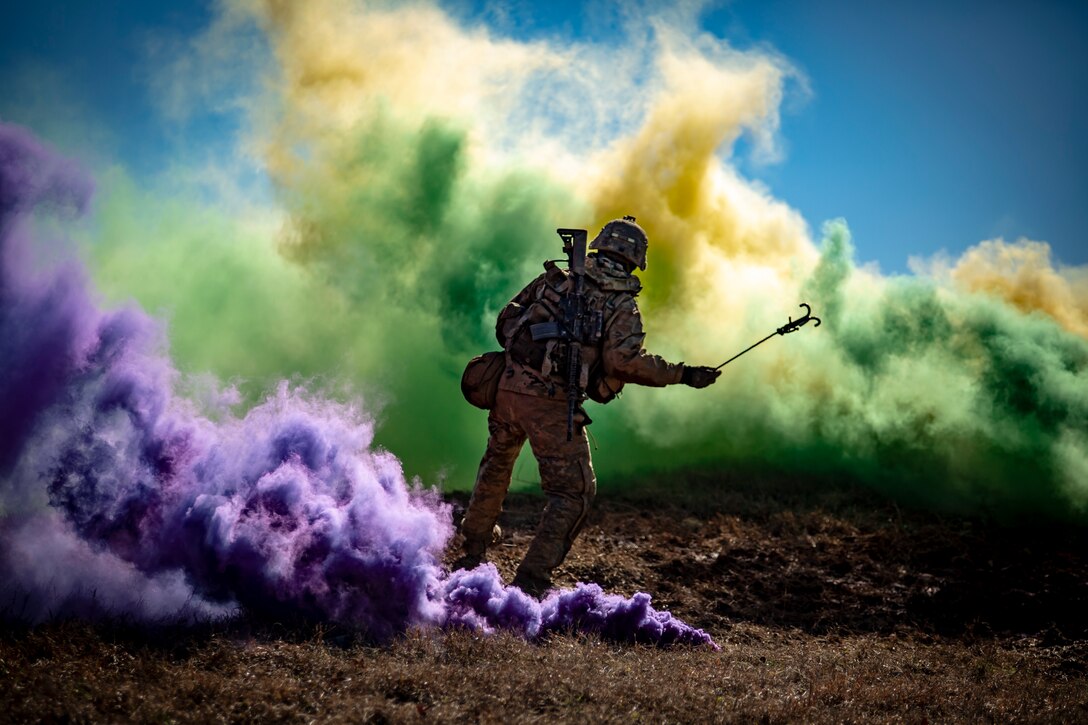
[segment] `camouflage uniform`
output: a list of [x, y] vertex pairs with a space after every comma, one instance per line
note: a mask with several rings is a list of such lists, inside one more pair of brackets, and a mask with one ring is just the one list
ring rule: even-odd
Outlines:
[[[572, 440], [567, 441], [566, 369], [563, 343], [528, 343], [527, 326], [555, 314], [567, 284], [567, 273], [552, 264], [545, 264], [546, 271], [524, 289], [501, 311], [495, 334], [506, 351], [506, 365], [488, 421], [490, 435], [462, 527], [466, 557], [483, 556], [507, 492], [515, 461], [527, 439], [537, 460], [547, 504], [535, 536], [519, 568], [516, 583], [527, 582], [539, 592], [549, 584], [551, 573], [564, 559], [585, 520], [597, 488], [584, 426], [591, 422], [580, 407]], [[598, 346], [582, 345], [582, 389], [603, 386], [605, 399], [624, 382], [659, 387], [681, 382], [685, 367], [647, 353], [643, 347], [644, 333], [635, 298], [641, 287], [639, 280], [614, 261], [598, 254], [587, 259], [584, 290], [589, 309], [602, 312], [602, 334]]]

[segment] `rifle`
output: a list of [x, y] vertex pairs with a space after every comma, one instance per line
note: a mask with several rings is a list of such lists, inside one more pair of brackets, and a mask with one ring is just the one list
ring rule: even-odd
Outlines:
[[573, 440], [574, 420], [584, 394], [582, 379], [582, 344], [600, 336], [601, 313], [587, 314], [584, 285], [587, 244], [587, 231], [583, 229], [558, 228], [557, 232], [563, 241], [568, 263], [567, 288], [560, 303], [561, 320], [530, 325], [530, 331], [533, 341], [556, 339], [564, 341], [567, 345], [566, 368], [566, 389], [568, 409], [567, 424], [567, 440]]
[[806, 324], [811, 321], [815, 321], [815, 326], [819, 327], [821, 323], [820, 318], [811, 315], [811, 307], [806, 303], [800, 303], [801, 307], [805, 308], [806, 314], [796, 320], [789, 317], [788, 322], [761, 340], [755, 343], [739, 353], [730, 358], [714, 369], [717, 370], [776, 335], [784, 335], [795, 331]]

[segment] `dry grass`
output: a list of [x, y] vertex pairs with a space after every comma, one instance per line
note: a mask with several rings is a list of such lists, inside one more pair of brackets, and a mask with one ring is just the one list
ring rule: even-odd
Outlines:
[[[413, 632], [382, 648], [361, 643], [350, 632], [301, 624], [280, 625], [243, 620], [193, 629], [59, 622], [28, 630], [12, 626], [0, 631], [0, 710], [5, 721], [272, 722], [349, 722], [760, 721], [767, 722], [1088, 721], [1088, 555], [1082, 529], [1054, 527], [1043, 529], [906, 511], [859, 491], [831, 487], [816, 496], [787, 485], [723, 486], [719, 480], [712, 491], [664, 507], [652, 490], [621, 498], [607, 493], [562, 574], [563, 581], [593, 578], [619, 592], [647, 589], [676, 614], [710, 630], [723, 648], [665, 650], [608, 644], [589, 637], [559, 636], [534, 645], [507, 635], [485, 637], [465, 632]], [[495, 553], [501, 570], [509, 574], [529, 537], [541, 500], [516, 496], [504, 520], [509, 538]]]
[[1069, 651], [1026, 641], [1011, 644], [903, 641], [894, 636], [817, 636], [744, 624], [719, 635], [723, 651], [681, 649], [668, 651], [603, 644], [593, 639], [562, 636], [534, 646], [509, 636], [482, 637], [463, 632], [412, 633], [388, 647], [336, 646], [319, 637], [303, 642], [215, 635], [181, 652], [171, 646], [108, 636], [86, 624], [52, 625], [5, 641], [0, 649], [0, 676], [5, 684], [0, 707], [10, 721], [271, 722], [343, 721], [531, 722], [572, 721], [803, 721], [807, 722], [940, 721], [1084, 721], [1088, 716], [1088, 697], [1082, 672], [1068, 673]]

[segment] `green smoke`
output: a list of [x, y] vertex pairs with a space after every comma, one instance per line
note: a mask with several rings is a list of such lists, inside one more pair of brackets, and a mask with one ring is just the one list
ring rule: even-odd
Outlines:
[[171, 350], [186, 372], [210, 371], [239, 383], [250, 402], [285, 376], [307, 381], [345, 374], [362, 354], [357, 341], [342, 334], [357, 316], [342, 297], [275, 253], [266, 230], [252, 227], [223, 210], [193, 200], [140, 189], [123, 171], [115, 170], [101, 178], [94, 239], [87, 249], [98, 287], [114, 302], [134, 297], [144, 308], [168, 321]]
[[312, 153], [319, 157], [282, 194], [295, 225], [282, 251], [345, 296], [363, 318], [361, 328], [345, 333], [359, 337], [373, 354], [367, 365], [358, 369], [359, 378], [390, 392], [391, 401], [383, 414], [379, 440], [401, 456], [409, 470], [429, 475], [447, 468], [452, 485], [471, 485], [486, 434], [480, 413], [467, 406], [459, 394], [459, 376], [468, 358], [495, 347], [494, 318], [509, 298], [540, 270], [541, 260], [555, 255], [557, 244], [545, 233], [576, 208], [570, 195], [529, 172], [513, 169], [491, 174], [472, 168], [466, 159], [466, 133], [444, 121], [430, 120], [416, 126], [384, 112]]
[[[1088, 500], [1088, 342], [1068, 332], [1045, 315], [1025, 315], [995, 298], [943, 288], [931, 280], [912, 277], [884, 279], [857, 272], [849, 232], [842, 221], [826, 225], [821, 259], [802, 289], [802, 298], [810, 302], [824, 323], [785, 338], [778, 337], [726, 369], [721, 381], [704, 395], [685, 390], [637, 391], [626, 397], [628, 431], [612, 427], [619, 419], [607, 418], [607, 452], [597, 461], [629, 471], [695, 465], [731, 466], [846, 476], [873, 484], [903, 499], [961, 509], [982, 507], [1000, 513], [1021, 512], [1083, 517]], [[641, 440], [637, 446], [620, 444], [622, 435]]]
[[818, 442], [834, 451], [835, 444], [854, 443], [836, 456], [868, 479], [903, 488], [923, 497], [992, 501], [1003, 506], [1055, 511], [1073, 507], [1082, 513], [1088, 503], [1088, 482], [1082, 476], [1088, 456], [1088, 379], [1088, 342], [1063, 330], [1054, 320], [1042, 315], [1025, 315], [990, 297], [938, 289], [932, 282], [911, 278], [892, 279], [879, 296], [862, 305], [847, 294], [852, 251], [844, 225], [832, 225], [811, 286], [814, 299], [828, 310], [827, 334], [841, 363], [862, 385], [868, 405], [852, 411], [832, 406], [830, 419], [815, 430]]
[[109, 297], [118, 300], [130, 297], [168, 320], [173, 355], [185, 372], [211, 371], [223, 379], [238, 381], [249, 403], [285, 376], [338, 395], [362, 394], [367, 409], [378, 410], [378, 443], [397, 453], [408, 471], [431, 483], [445, 477], [451, 486], [470, 487], [486, 437], [485, 414], [464, 403], [459, 391], [459, 376], [469, 357], [497, 347], [492, 326], [497, 312], [522, 285], [538, 273], [543, 259], [558, 256], [559, 240], [549, 233], [578, 207], [567, 192], [522, 169], [482, 174], [465, 163], [465, 132], [438, 120], [414, 126], [383, 112], [319, 150], [310, 149], [305, 172], [277, 192], [291, 219], [286, 228], [274, 232], [193, 200], [163, 200], [162, 195], [142, 192], [119, 171], [105, 179], [95, 241], [88, 247], [94, 274]]

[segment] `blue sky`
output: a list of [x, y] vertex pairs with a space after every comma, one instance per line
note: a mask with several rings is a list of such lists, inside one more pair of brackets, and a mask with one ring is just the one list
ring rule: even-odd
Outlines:
[[[908, 256], [928, 256], [943, 249], [954, 255], [984, 238], [1026, 236], [1050, 242], [1062, 263], [1088, 263], [1088, 2], [949, 2], [873, 3], [844, 1], [742, 0], [709, 7], [701, 16], [701, 28], [742, 48], [772, 47], [802, 72], [805, 82], [793, 81], [784, 108], [781, 133], [784, 156], [775, 164], [762, 164], [742, 154], [741, 172], [766, 184], [774, 195], [798, 209], [815, 230], [828, 218], [845, 217], [853, 230], [862, 261], [876, 260], [886, 272], [905, 272]], [[0, 32], [0, 81], [7, 87], [0, 117], [23, 123], [69, 147], [92, 146], [100, 158], [120, 160], [138, 173], [151, 173], [178, 151], [178, 145], [204, 146], [223, 142], [234, 129], [234, 119], [200, 115], [183, 128], [158, 117], [149, 98], [144, 58], [157, 40], [189, 36], [206, 25], [211, 14], [207, 3], [196, 0], [145, 3], [110, 0], [93, 4], [82, 2], [24, 3], [7, 10]], [[499, 32], [519, 37], [622, 38], [609, 23], [606, 3], [455, 2], [452, 11], [472, 22], [488, 22]], [[61, 107], [50, 107], [48, 98], [63, 95]], [[71, 130], [86, 127], [84, 139]]]

